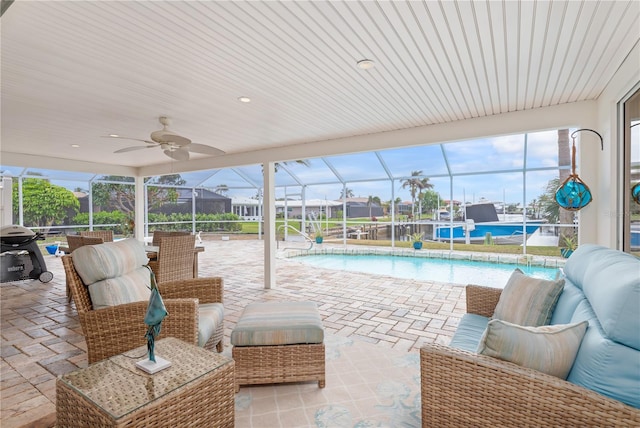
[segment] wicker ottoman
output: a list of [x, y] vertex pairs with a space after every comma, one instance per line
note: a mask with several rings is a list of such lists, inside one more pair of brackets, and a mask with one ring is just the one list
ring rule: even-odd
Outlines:
[[264, 384], [307, 381], [317, 381], [320, 388], [325, 387], [325, 362], [324, 331], [321, 318], [314, 302], [271, 302], [267, 303], [253, 303], [246, 307], [231, 334], [232, 354], [235, 364], [235, 388], [237, 393], [241, 385]]

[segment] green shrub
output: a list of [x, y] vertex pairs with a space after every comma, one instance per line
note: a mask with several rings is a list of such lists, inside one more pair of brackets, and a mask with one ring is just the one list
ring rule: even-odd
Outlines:
[[[196, 231], [211, 232], [219, 231], [230, 232], [242, 231], [242, 227], [241, 223], [231, 221], [241, 220], [238, 215], [231, 213], [218, 213], [216, 214], [196, 214]], [[191, 214], [185, 213], [174, 213], [170, 214], [156, 213], [149, 213], [150, 230], [178, 231], [185, 230], [191, 230], [191, 224], [192, 218]], [[126, 224], [129, 218], [128, 214], [120, 211], [102, 211], [93, 213], [93, 222], [94, 226], [105, 225], [118, 225], [109, 227], [114, 231], [114, 234], [126, 235]], [[88, 213], [80, 213], [71, 220], [72, 225], [81, 225], [86, 226], [77, 228], [78, 231], [89, 230], [89, 217]]]

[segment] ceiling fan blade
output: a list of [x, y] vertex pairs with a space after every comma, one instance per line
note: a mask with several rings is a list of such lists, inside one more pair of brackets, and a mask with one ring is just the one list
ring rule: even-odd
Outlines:
[[134, 146], [121, 149], [113, 152], [116, 153], [121, 153], [138, 150], [142, 149], [153, 148], [157, 146], [151, 145], [147, 146]]
[[214, 147], [206, 145], [196, 143], [192, 143], [185, 148], [191, 152], [203, 154], [214, 155], [222, 155], [226, 153], [224, 151]]
[[189, 153], [187, 150], [183, 149], [178, 149], [170, 150], [172, 149], [168, 149], [164, 150], [164, 152], [167, 156], [173, 159], [180, 161], [185, 161], [189, 160]]
[[135, 141], [139, 141], [144, 142], [150, 144], [158, 144], [153, 141], [135, 138], [129, 137], [125, 137], [109, 135], [110, 136], [102, 136], [102, 138], [121, 139], [131, 140]]

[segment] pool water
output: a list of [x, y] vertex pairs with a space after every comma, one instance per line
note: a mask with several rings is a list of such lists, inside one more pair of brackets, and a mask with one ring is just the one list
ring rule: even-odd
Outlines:
[[295, 260], [314, 266], [331, 269], [385, 275], [406, 279], [426, 280], [464, 285], [472, 284], [503, 288], [516, 266], [527, 275], [541, 279], [554, 280], [559, 273], [559, 269], [533, 266], [450, 259], [429, 258], [421, 257], [404, 257], [388, 255], [368, 255], [327, 254], [323, 255], [311, 255], [295, 257]]

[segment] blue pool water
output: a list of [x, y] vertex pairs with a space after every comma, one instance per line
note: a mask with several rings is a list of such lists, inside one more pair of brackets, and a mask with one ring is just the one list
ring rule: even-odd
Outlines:
[[331, 269], [386, 275], [407, 279], [427, 280], [465, 285], [470, 284], [484, 285], [499, 288], [503, 288], [516, 266], [528, 275], [539, 278], [553, 280], [560, 270], [556, 268], [547, 268], [532, 266], [462, 260], [418, 257], [404, 257], [388, 255], [368, 255], [327, 254], [323, 255], [316, 255], [300, 256], [293, 259], [314, 266]]
[[[488, 232], [494, 237], [508, 237], [512, 236], [517, 237], [522, 237], [523, 233], [523, 227], [521, 223], [519, 224], [476, 224], [474, 230], [470, 232], [470, 238], [484, 238]], [[437, 229], [437, 238], [442, 239], [450, 239], [450, 229], [451, 228], [444, 226]], [[453, 227], [453, 238], [465, 238], [465, 233], [464, 228], [461, 226]], [[538, 228], [540, 226], [534, 225], [525, 226], [527, 235], [534, 233]]]

